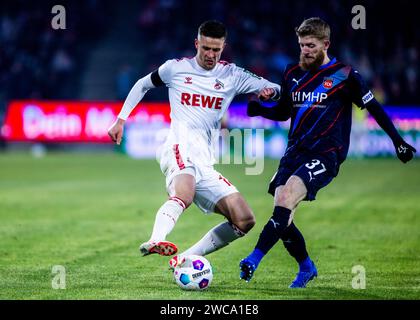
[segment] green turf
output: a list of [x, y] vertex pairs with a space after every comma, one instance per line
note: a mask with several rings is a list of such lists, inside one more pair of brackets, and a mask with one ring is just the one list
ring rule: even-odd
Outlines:
[[[272, 197], [266, 194], [267, 184], [276, 169], [277, 161], [266, 161], [264, 174], [257, 176], [245, 176], [244, 166], [225, 165], [216, 167], [241, 191], [256, 214], [257, 224], [247, 236], [208, 256], [214, 268], [214, 281], [206, 292], [184, 292], [176, 286], [168, 269], [168, 258], [157, 256], [140, 257], [137, 246], [150, 236], [156, 210], [165, 200], [164, 179], [155, 161], [134, 160], [118, 154], [83, 155], [79, 154], [49, 154], [43, 158], [34, 158], [24, 154], [0, 154], [0, 299], [420, 299], [420, 160], [404, 165], [395, 159], [379, 160], [348, 160], [342, 167], [338, 178], [318, 194], [317, 201], [301, 204], [294, 220], [305, 236], [310, 254], [318, 266], [319, 277], [303, 290], [292, 290], [287, 288], [297, 271], [295, 263], [280, 243], [265, 257], [251, 282], [247, 283], [239, 280], [238, 263], [253, 247], [262, 228], [272, 212]], [[180, 250], [184, 250], [223, 219], [218, 215], [205, 216], [193, 205], [181, 218], [168, 239], [178, 244]], [[352, 266], [361, 265], [366, 269], [366, 290], [352, 289]], [[53, 277], [52, 268], [56, 264], [66, 268], [66, 290], [56, 290], [51, 287]]]

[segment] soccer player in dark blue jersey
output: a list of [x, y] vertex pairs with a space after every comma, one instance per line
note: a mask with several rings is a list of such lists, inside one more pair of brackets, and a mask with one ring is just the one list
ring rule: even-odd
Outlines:
[[262, 230], [254, 250], [240, 262], [240, 278], [249, 281], [252, 277], [261, 260], [274, 245], [281, 239], [286, 249], [299, 265], [299, 272], [289, 288], [304, 288], [310, 280], [317, 276], [317, 268], [307, 253], [304, 237], [293, 222], [293, 215], [299, 203], [303, 200], [314, 200], [317, 192], [330, 183], [338, 173], [340, 165], [346, 158], [349, 146], [353, 103], [362, 109], [366, 108], [392, 140], [395, 147], [398, 158], [405, 163], [412, 159], [416, 150], [404, 141], [383, 109], [356, 70], [332, 57], [328, 56], [327, 51], [330, 45], [330, 26], [320, 18], [308, 18], [295, 30], [301, 50], [299, 63], [287, 66], [281, 82], [282, 96], [276, 105], [270, 108], [260, 105], [258, 101], [248, 102], [248, 116], [261, 116], [273, 120], [283, 121], [291, 119], [287, 148], [282, 158], [277, 172], [270, 183], [268, 192], [274, 196], [274, 213]]

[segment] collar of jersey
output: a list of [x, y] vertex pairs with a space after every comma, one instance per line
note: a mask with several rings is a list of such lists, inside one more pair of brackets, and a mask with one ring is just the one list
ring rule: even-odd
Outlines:
[[319, 70], [321, 70], [327, 67], [328, 67], [333, 64], [336, 63], [337, 59], [335, 57], [331, 57], [333, 58], [326, 64], [319, 67]]
[[214, 68], [210, 70], [205, 69], [199, 65], [198, 61], [197, 63], [197, 58], [195, 57], [193, 58], [195, 67], [201, 72], [206, 73], [211, 72], [216, 68], [217, 64], [217, 62]]

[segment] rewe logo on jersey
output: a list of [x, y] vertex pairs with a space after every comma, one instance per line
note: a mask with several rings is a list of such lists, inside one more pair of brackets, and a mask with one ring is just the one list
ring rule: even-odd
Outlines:
[[182, 93], [181, 94], [181, 104], [187, 106], [195, 107], [199, 107], [200, 106], [204, 108], [215, 109], [221, 109], [222, 102], [224, 98], [220, 97], [215, 97], [198, 94]]

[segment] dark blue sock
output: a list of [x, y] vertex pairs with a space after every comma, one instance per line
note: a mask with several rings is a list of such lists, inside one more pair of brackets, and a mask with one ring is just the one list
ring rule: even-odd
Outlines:
[[253, 251], [247, 258], [253, 262], [257, 267], [264, 256], [265, 255], [262, 251], [258, 249], [254, 249]]
[[312, 262], [309, 256], [308, 257], [299, 263], [299, 271], [307, 272], [311, 270]]
[[282, 237], [283, 243], [285, 247], [291, 256], [294, 257], [298, 264], [303, 266], [304, 268], [307, 267], [307, 262], [304, 261], [308, 258], [308, 251], [307, 253], [304, 237], [294, 223], [293, 221], [288, 228], [284, 232]]
[[291, 214], [291, 210], [280, 206], [275, 206], [273, 214], [271, 218], [264, 227], [260, 235], [257, 243], [255, 249], [258, 249], [265, 254], [274, 246], [283, 235], [285, 230], [288, 226], [288, 222]]

